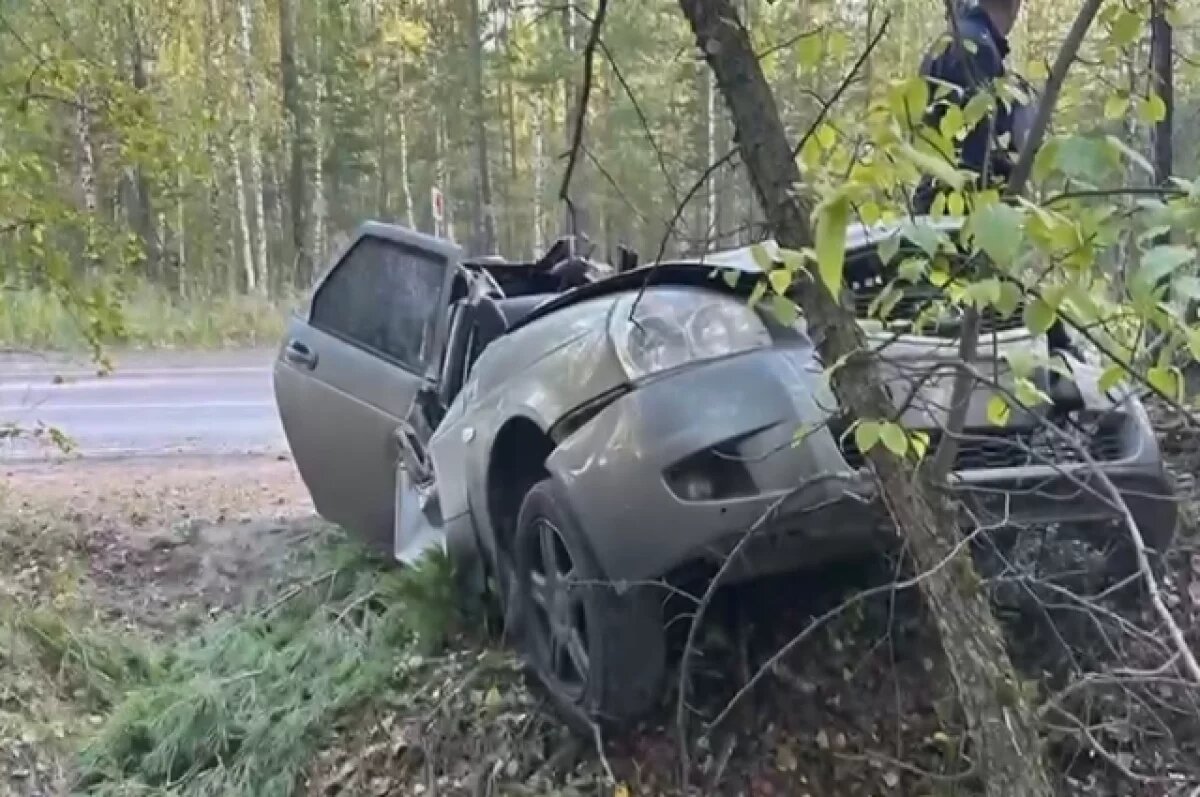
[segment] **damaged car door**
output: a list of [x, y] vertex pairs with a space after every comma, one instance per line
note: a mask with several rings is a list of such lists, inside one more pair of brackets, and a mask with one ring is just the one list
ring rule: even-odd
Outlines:
[[402, 448], [399, 430], [422, 427], [411, 420], [420, 410], [420, 397], [431, 389], [439, 361], [449, 283], [459, 259], [458, 249], [448, 242], [390, 225], [368, 224], [316, 286], [306, 312], [292, 317], [274, 368], [274, 387], [282, 425], [297, 466], [319, 513], [382, 550], [392, 552], [396, 513], [397, 467]]

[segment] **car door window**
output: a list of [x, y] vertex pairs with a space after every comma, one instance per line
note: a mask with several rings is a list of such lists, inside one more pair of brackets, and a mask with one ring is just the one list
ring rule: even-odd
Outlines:
[[383, 239], [368, 237], [359, 241], [338, 264], [314, 296], [310, 322], [316, 328], [384, 356], [410, 369], [422, 371], [428, 360], [447, 262], [433, 253], [408, 248]]

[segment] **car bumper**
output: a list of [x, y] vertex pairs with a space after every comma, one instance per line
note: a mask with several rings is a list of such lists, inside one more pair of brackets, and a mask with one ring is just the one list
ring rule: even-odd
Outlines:
[[[823, 424], [836, 405], [805, 350], [773, 349], [707, 363], [648, 380], [603, 408], [559, 445], [546, 464], [563, 485], [607, 575], [617, 581], [654, 579], [694, 561], [720, 561], [747, 531], [758, 524], [754, 543], [745, 546], [732, 578], [744, 578], [863, 553], [892, 536], [886, 512], [872, 491], [873, 479]], [[970, 526], [1112, 520], [1118, 513], [1098, 496], [1106, 494], [1101, 480], [1083, 463], [1067, 465], [1029, 464], [1017, 467], [971, 467], [955, 471], [955, 482]], [[1143, 408], [1135, 404], [1121, 415], [1102, 470], [1121, 492], [1147, 538], [1159, 539], [1173, 531], [1177, 512], [1170, 483]], [[808, 433], [794, 444], [797, 431]]]

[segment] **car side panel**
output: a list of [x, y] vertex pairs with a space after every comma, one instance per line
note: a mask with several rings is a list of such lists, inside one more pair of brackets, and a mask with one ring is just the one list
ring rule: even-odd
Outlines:
[[483, 353], [431, 441], [430, 450], [437, 472], [442, 509], [447, 520], [471, 512], [480, 535], [480, 541], [490, 552], [494, 539], [485, 504], [489, 459], [495, 440], [505, 423], [517, 417], [529, 420], [545, 432], [572, 410], [624, 383], [626, 379], [608, 340], [606, 324], [611, 298], [567, 308], [495, 341]]

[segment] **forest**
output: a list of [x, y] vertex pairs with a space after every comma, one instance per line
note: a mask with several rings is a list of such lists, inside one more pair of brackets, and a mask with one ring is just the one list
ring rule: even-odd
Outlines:
[[[786, 332], [803, 328], [815, 373], [839, 405], [821, 429], [858, 448], [856, 473], [888, 519], [896, 556], [723, 590], [731, 552], [682, 613], [681, 651], [658, 715], [628, 733], [568, 732], [496, 632], [512, 619], [502, 584], [501, 607], [462, 602], [449, 556], [404, 569], [380, 562], [311, 512], [287, 455], [162, 466], [151, 460], [12, 470], [0, 486], [0, 782], [15, 794], [99, 794], [794, 795], [887, 793], [1019, 797], [1200, 794], [1200, 554], [1196, 549], [1200, 428], [1193, 384], [1199, 352], [1200, 8], [1182, 0], [1027, 1], [1011, 36], [1010, 75], [928, 125], [923, 112], [939, 95], [917, 71], [930, 48], [959, 46], [955, 0], [602, 0], [560, 3], [507, 0], [0, 0], [0, 354], [82, 349], [106, 375], [110, 350], [276, 345], [283, 320], [362, 221], [385, 220], [454, 240], [469, 254], [533, 259], [562, 234], [588, 240], [597, 261], [630, 246], [647, 262], [749, 244], [759, 270], [748, 300]], [[999, 435], [1022, 412], [1078, 457], [1047, 464], [1113, 511], [1124, 584], [1096, 589], [1066, 523], [1017, 530], [1011, 549], [995, 543], [1012, 517], [963, 529], [958, 456], [976, 386], [988, 386], [984, 428]], [[1134, 457], [1097, 463], [1087, 402], [1060, 404], [1054, 374], [1113, 403], [1122, 395], [1172, 496], [1124, 494], [1110, 477]], [[1034, 98], [1035, 116], [1004, 187], [976, 186], [953, 159], [954, 144], [996, 107]], [[872, 338], [915, 282], [928, 283], [961, 323], [950, 338], [916, 338], [940, 355], [918, 365]], [[895, 225], [877, 254], [899, 271], [864, 309], [845, 301], [847, 229], [856, 223]], [[945, 383], [933, 428], [908, 428], [888, 380], [898, 373], [915, 386]], [[1065, 325], [1081, 350], [986, 350], [996, 317], [1030, 341]], [[1170, 502], [1171, 549], [1153, 550], [1131, 505], [1140, 500]], [[914, 189], [927, 179], [941, 190], [928, 215], [966, 218], [958, 238], [910, 213]], [[77, 385], [57, 373], [39, 373], [67, 393]], [[632, 585], [593, 584], [606, 599]], [[1006, 510], [1015, 488], [994, 490]]]
[[[346, 234], [366, 218], [391, 221], [454, 238], [470, 253], [530, 257], [569, 227], [559, 185], [571, 145], [590, 15], [588, 4], [529, 3], [518, 0], [314, 0], [192, 0], [67, 3], [50, 0], [12, 0], [0, 14], [0, 241], [6, 302], [0, 313], [0, 336], [12, 343], [60, 344], [89, 337], [153, 341], [156, 326], [170, 339], [254, 336], [257, 304], [284, 301], [307, 286]], [[613, 3], [596, 49], [593, 85], [573, 186], [576, 228], [596, 244], [599, 259], [626, 243], [649, 259], [763, 238], [762, 219], [738, 158], [725, 158], [733, 142], [728, 112], [674, 2]], [[924, 51], [945, 27], [944, 10], [933, 0], [856, 0], [844, 2], [745, 0], [741, 7], [789, 128], [810, 120], [887, 17], [888, 31], [828, 116], [831, 130], [852, 124], [899, 79], [914, 72]], [[1053, 118], [1056, 129], [1111, 134], [1149, 157], [1155, 128], [1168, 108], [1155, 90], [1146, 13], [1136, 7], [1092, 29]], [[1172, 9], [1174, 171], [1187, 174], [1198, 158], [1194, 11], [1181, 4]], [[1074, 10], [1067, 3], [1028, 2], [1012, 38], [1011, 66], [1034, 84], [1043, 81]], [[443, 221], [435, 227], [433, 192], [444, 197]], [[1134, 166], [1130, 180], [1152, 180]]]

